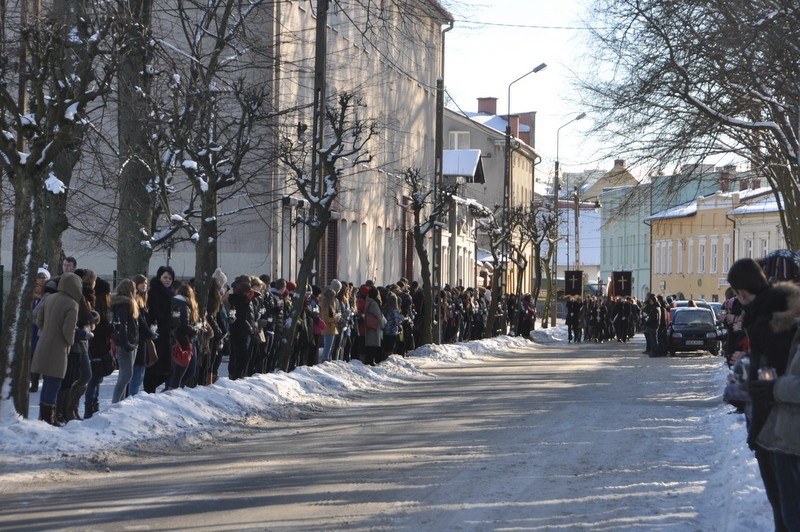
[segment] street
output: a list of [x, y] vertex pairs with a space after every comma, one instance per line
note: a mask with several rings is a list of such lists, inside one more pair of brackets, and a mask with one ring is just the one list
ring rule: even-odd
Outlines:
[[710, 425], [721, 419], [718, 383], [712, 379], [722, 360], [706, 355], [653, 359], [641, 354], [643, 343], [612, 344], [555, 344], [499, 354], [497, 358], [474, 365], [426, 367], [437, 378], [421, 380], [387, 393], [372, 394], [353, 401], [350, 407], [323, 411], [306, 418], [258, 423], [215, 441], [177, 448], [164, 444], [158, 452], [139, 450], [104, 457], [78, 470], [56, 473], [42, 480], [3, 488], [0, 527], [4, 530], [230, 530], [253, 529], [286, 530], [550, 530], [555, 529], [628, 530], [737, 530], [750, 525], [735, 522], [736, 500], [729, 496], [728, 475], [720, 466], [721, 447]]

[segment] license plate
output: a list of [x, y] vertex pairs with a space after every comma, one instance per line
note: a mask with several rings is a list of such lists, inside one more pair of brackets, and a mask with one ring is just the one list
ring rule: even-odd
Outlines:
[[704, 344], [705, 343], [701, 340], [687, 340], [685, 345], [699, 346]]

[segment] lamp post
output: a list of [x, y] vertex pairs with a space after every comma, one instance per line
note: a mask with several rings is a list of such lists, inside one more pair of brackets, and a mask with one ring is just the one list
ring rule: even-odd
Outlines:
[[[557, 265], [558, 261], [557, 256], [559, 205], [559, 195], [560, 163], [559, 159], [560, 137], [560, 131], [568, 125], [576, 121], [584, 118], [587, 114], [582, 112], [578, 115], [561, 126], [557, 130], [557, 137], [555, 166], [554, 185], [553, 189], [554, 193], [554, 210], [556, 218], [555, 233], [553, 243], [554, 248], [552, 260], [553, 262], [551, 275], [555, 278], [551, 280], [552, 289], [557, 290]], [[551, 313], [551, 326], [556, 326], [557, 300], [557, 294], [553, 294], [552, 298]]]
[[511, 89], [512, 85], [528, 76], [539, 72], [546, 68], [546, 64], [542, 63], [537, 66], [523, 75], [508, 84], [507, 99], [507, 107], [508, 113], [506, 117], [507, 123], [505, 134], [505, 147], [503, 197], [503, 238], [501, 248], [501, 260], [505, 261], [502, 267], [500, 278], [498, 281], [501, 288], [501, 296], [505, 292], [506, 278], [506, 266], [508, 263], [508, 212], [510, 201], [511, 161], [511, 115], [510, 111], [511, 107]]

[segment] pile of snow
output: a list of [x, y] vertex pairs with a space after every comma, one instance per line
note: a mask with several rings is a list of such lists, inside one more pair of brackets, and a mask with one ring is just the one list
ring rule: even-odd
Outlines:
[[64, 455], [82, 455], [128, 447], [139, 443], [174, 439], [178, 435], [184, 440], [207, 439], [213, 430], [227, 430], [233, 424], [247, 422], [252, 418], [280, 420], [295, 417], [305, 412], [346, 405], [350, 399], [360, 395], [389, 389], [413, 380], [433, 377], [417, 367], [482, 361], [502, 351], [533, 344], [521, 338], [502, 337], [465, 343], [422, 347], [412, 352], [409, 358], [393, 356], [378, 366], [366, 366], [359, 362], [329, 362], [318, 365], [301, 367], [289, 373], [278, 372], [236, 380], [220, 378], [215, 385], [175, 390], [164, 393], [148, 394], [144, 392], [113, 405], [108, 401], [118, 373], [104, 379], [101, 389], [101, 410], [90, 419], [69, 423], [63, 427], [53, 427], [38, 420], [37, 394], [32, 394], [29, 420], [18, 416], [0, 428], [0, 465], [30, 461], [51, 461]]
[[544, 328], [538, 328], [531, 333], [531, 337], [535, 342], [545, 344], [550, 344], [561, 341], [567, 341], [568, 337], [568, 329], [566, 325], [561, 324], [554, 327]]
[[[216, 435], [230, 433], [233, 427], [260, 423], [264, 420], [288, 420], [331, 407], [346, 406], [352, 399], [391, 389], [415, 380], [435, 377], [422, 369], [437, 365], [465, 365], [491, 359], [498, 354], [520, 348], [535, 348], [536, 344], [522, 338], [500, 337], [457, 344], [424, 346], [412, 352], [408, 358], [394, 356], [378, 366], [366, 366], [358, 362], [331, 362], [309, 367], [301, 367], [290, 373], [277, 372], [233, 381], [223, 377], [214, 385], [153, 394], [142, 393], [111, 406], [109, 399], [117, 375], [106, 378], [101, 388], [101, 411], [90, 419], [56, 428], [35, 419], [36, 408], [31, 409], [31, 419], [14, 418], [0, 427], [0, 470], [7, 472], [3, 479], [25, 481], [34, 464], [59, 466], [69, 457], [88, 458], [117, 450], [168, 446], [212, 440]], [[719, 370], [710, 370], [704, 365], [706, 383], [695, 391], [664, 388], [665, 401], [680, 394], [688, 400], [708, 401], [710, 406], [699, 416], [684, 420], [693, 426], [710, 427], [707, 437], [715, 444], [712, 450], [701, 445], [709, 440], [698, 441], [698, 452], [711, 452], [712, 469], [705, 492], [719, 503], [722, 513], [712, 518], [721, 530], [766, 530], [771, 528], [771, 514], [755, 460], [745, 441], [745, 419], [719, 400], [728, 371], [720, 359]], [[552, 344], [565, 341], [566, 327], [537, 329], [531, 336], [537, 342]], [[564, 430], [570, 430], [571, 419], [563, 419]], [[620, 446], [630, 444], [621, 433]]]

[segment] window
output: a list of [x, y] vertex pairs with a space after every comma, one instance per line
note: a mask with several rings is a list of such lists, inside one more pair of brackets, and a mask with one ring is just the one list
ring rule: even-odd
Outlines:
[[759, 238], [759, 257], [765, 257], [769, 252], [769, 239], [767, 235], [763, 237]]
[[631, 257], [630, 265], [632, 268], [637, 266], [637, 256], [638, 256], [636, 244], [636, 235], [629, 236], [629, 249]]
[[670, 241], [667, 246], [667, 257], [666, 274], [672, 274], [673, 266], [672, 262], [673, 260], [673, 243], [674, 242]]
[[687, 262], [687, 274], [693, 274], [694, 256], [694, 241], [690, 239], [688, 243]]
[[661, 274], [660, 267], [660, 253], [661, 251], [660, 242], [655, 242], [653, 245], [653, 255], [654, 259], [653, 264], [654, 274]]
[[709, 273], [717, 273], [718, 269], [718, 242], [716, 238], [712, 238], [710, 246], [710, 266]]
[[727, 273], [730, 268], [731, 246], [730, 237], [723, 238], [723, 247], [722, 264], [723, 272]]
[[623, 251], [624, 253], [623, 237], [619, 236], [621, 237], [618, 237], [618, 263], [623, 266]]
[[702, 274], [706, 273], [706, 244], [704, 239], [698, 242], [698, 266], [697, 273]]
[[470, 149], [470, 133], [467, 131], [451, 131], [449, 134], [449, 139], [450, 149]]
[[[648, 265], [650, 260], [650, 255], [651, 251], [650, 246], [642, 246], [643, 260], [643, 264]], [[645, 233], [643, 238], [643, 242], [649, 242], [649, 234]]]
[[745, 257], [748, 258], [753, 258], [753, 242], [752, 238], [748, 238], [744, 240], [744, 245]]
[[683, 241], [679, 240], [677, 243], [677, 251], [676, 274], [683, 274]]

